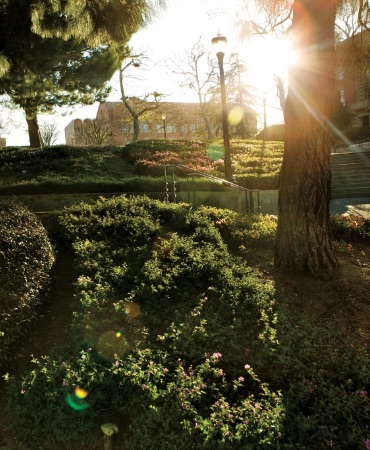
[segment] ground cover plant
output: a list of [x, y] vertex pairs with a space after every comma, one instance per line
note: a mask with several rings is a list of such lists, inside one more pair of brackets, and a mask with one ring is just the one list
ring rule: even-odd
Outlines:
[[[129, 144], [124, 148], [124, 155], [130, 163], [134, 164], [136, 173], [141, 174], [158, 176], [163, 174], [163, 165], [181, 164], [201, 172], [207, 173], [219, 177], [224, 178], [223, 147], [221, 141], [159, 141], [141, 141]], [[240, 185], [252, 189], [278, 189], [278, 177], [281, 165], [283, 152], [283, 142], [270, 142], [238, 140], [231, 140], [231, 148], [232, 170]], [[179, 168], [177, 173], [182, 174]]]
[[[222, 178], [224, 174], [222, 144], [218, 141], [186, 141], [156, 140], [154, 141], [140, 141], [124, 147], [72, 147], [61, 145], [41, 149], [19, 148], [5, 148], [0, 150], [0, 195], [101, 192], [105, 193], [114, 192], [164, 192], [164, 165], [182, 164], [202, 172]], [[277, 189], [278, 177], [283, 150], [282, 143], [267, 143], [263, 145], [262, 141], [232, 141], [232, 149], [233, 169], [241, 186], [262, 189]], [[224, 190], [223, 186], [210, 180], [199, 178], [189, 180], [185, 170], [176, 169], [177, 189], [187, 191], [190, 186], [199, 190]]]
[[63, 240], [68, 240], [74, 248], [79, 276], [76, 286], [76, 312], [71, 334], [74, 338], [68, 349], [36, 361], [36, 368], [10, 385], [10, 401], [19, 435], [35, 446], [56, 448], [55, 444], [85, 436], [104, 419], [117, 423], [123, 434], [120, 446], [131, 449], [201, 449], [285, 449], [366, 448], [370, 445], [369, 358], [367, 350], [347, 341], [329, 321], [317, 324], [293, 310], [294, 305], [273, 284], [269, 278], [261, 276], [248, 266], [249, 251], [255, 252], [254, 242], [261, 241], [257, 247], [271, 248], [276, 218], [239, 216], [231, 211], [203, 207], [195, 209], [186, 204], [167, 204], [141, 197], [133, 199], [119, 197], [89, 205], [83, 204], [69, 208], [59, 217]]
[[10, 348], [18, 339], [24, 335], [30, 322], [36, 319], [37, 315], [36, 307], [45, 297], [45, 291], [48, 287], [50, 282], [50, 272], [54, 262], [54, 251], [44, 228], [35, 216], [22, 205], [12, 202], [0, 202], [0, 277], [1, 281], [0, 292], [0, 368], [11, 357]]
[[1, 175], [0, 186], [0, 191], [3, 195], [12, 194], [62, 193], [75, 192], [110, 192], [121, 189], [122, 179], [131, 175], [130, 169], [121, 157], [121, 150], [116, 147], [72, 147], [61, 145], [41, 149], [25, 148], [6, 148], [0, 151], [0, 171]]

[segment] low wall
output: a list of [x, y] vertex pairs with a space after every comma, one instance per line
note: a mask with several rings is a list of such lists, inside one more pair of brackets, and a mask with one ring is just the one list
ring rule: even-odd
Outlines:
[[[231, 190], [225, 192], [203, 191], [177, 192], [176, 197], [176, 202], [182, 202], [191, 203], [195, 205], [204, 205], [225, 208], [240, 212], [247, 212], [249, 205], [254, 213], [260, 212], [263, 214], [277, 214], [278, 194], [278, 190], [267, 190], [259, 191], [260, 211], [257, 208], [257, 193], [253, 191], [252, 198], [252, 203], [250, 197], [247, 192]], [[21, 196], [0, 196], [0, 200], [12, 199], [20, 202], [24, 204], [33, 212], [44, 212], [63, 209], [62, 208], [82, 201], [91, 202], [100, 197], [108, 198], [124, 194], [128, 196], [137, 195], [145, 195], [154, 199], [165, 200], [165, 194], [162, 192], [155, 192], [151, 193], [93, 193], [71, 194], [19, 195]], [[168, 201], [173, 202], [173, 194], [169, 193]]]

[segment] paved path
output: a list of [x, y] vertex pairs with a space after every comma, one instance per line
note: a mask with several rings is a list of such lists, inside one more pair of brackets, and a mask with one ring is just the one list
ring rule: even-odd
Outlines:
[[358, 215], [363, 217], [370, 218], [370, 197], [362, 197], [360, 198], [353, 198], [335, 199], [331, 200], [330, 205], [330, 214], [332, 215], [336, 214], [343, 215]]

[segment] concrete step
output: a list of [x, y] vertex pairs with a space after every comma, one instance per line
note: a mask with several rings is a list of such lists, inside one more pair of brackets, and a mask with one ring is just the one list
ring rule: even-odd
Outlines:
[[346, 183], [359, 182], [363, 183], [368, 184], [370, 183], [370, 177], [369, 177], [365, 175], [357, 174], [351, 175], [353, 174], [347, 174], [345, 175], [340, 175], [332, 176], [332, 183]]
[[363, 197], [370, 197], [370, 188], [356, 188], [355, 190], [350, 188], [346, 189], [347, 188], [343, 188], [341, 189], [331, 189], [331, 198], [349, 198], [362, 196]]
[[332, 149], [332, 154], [344, 153], [353, 152], [360, 152], [369, 151], [370, 149], [370, 142], [363, 142], [365, 143], [356, 144], [352, 144], [346, 147], [339, 147]]
[[350, 162], [343, 162], [335, 164], [331, 164], [331, 167], [330, 165], [332, 171], [339, 170], [337, 171], [351, 169], [362, 168], [369, 169], [370, 167], [370, 161], [364, 160], [366, 161]]
[[340, 157], [353, 156], [358, 156], [362, 154], [368, 155], [370, 152], [370, 147], [368, 146], [366, 147], [365, 147], [360, 151], [354, 151], [350, 150], [339, 152], [332, 152], [331, 155], [332, 157], [336, 157], [336, 156]]
[[331, 154], [331, 169], [332, 175], [331, 194], [332, 198], [347, 198], [370, 195], [370, 151], [361, 151], [363, 152]]
[[364, 161], [366, 162], [351, 163], [347, 163], [331, 165], [330, 167], [333, 172], [338, 171], [338, 172], [343, 171], [354, 170], [358, 169], [362, 170], [366, 170], [370, 169], [370, 161], [368, 162]]
[[355, 155], [348, 156], [336, 155], [331, 157], [331, 164], [333, 167], [337, 165], [346, 164], [352, 164], [350, 163], [356, 164], [356, 163], [369, 165], [370, 163], [370, 153], [369, 151], [369, 155], [364, 153], [354, 156]]
[[370, 179], [370, 171], [366, 170], [362, 170], [364, 171], [350, 171], [336, 172], [332, 172], [332, 179], [354, 178], [358, 177], [356, 178]]
[[332, 183], [331, 185], [331, 189], [352, 189], [365, 188], [370, 190], [370, 183]]

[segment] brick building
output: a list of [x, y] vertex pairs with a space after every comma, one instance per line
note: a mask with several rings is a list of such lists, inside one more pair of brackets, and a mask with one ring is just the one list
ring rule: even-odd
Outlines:
[[[199, 114], [199, 105], [195, 103], [170, 103], [168, 102], [158, 103], [158, 106], [153, 103], [145, 103], [141, 101], [141, 104], [135, 104], [135, 110], [140, 111], [148, 107], [157, 109], [149, 109], [139, 117], [139, 139], [157, 139], [166, 137], [168, 139], [193, 139], [206, 137], [205, 127], [204, 123]], [[132, 140], [133, 134], [133, 118], [125, 106], [120, 102], [106, 102], [100, 104], [94, 122], [101, 126], [107, 127], [110, 131], [105, 139], [105, 143], [116, 145], [124, 145]], [[70, 122], [65, 129], [66, 145], [80, 144], [78, 140], [78, 131], [85, 125], [91, 126], [91, 120], [87, 119], [88, 122], [77, 119]]]
[[352, 114], [350, 126], [354, 129], [366, 128], [370, 127], [370, 74], [360, 70], [356, 70], [356, 66], [353, 60], [353, 56], [356, 55], [357, 59], [364, 58], [370, 49], [370, 33], [364, 31], [340, 43], [337, 47], [339, 63], [336, 76], [336, 85], [339, 95], [340, 103]]
[[[200, 114], [199, 103], [181, 103], [169, 102], [151, 103], [136, 99], [132, 100], [136, 102], [133, 106], [135, 111], [147, 110], [139, 118], [139, 139], [143, 140], [164, 138], [169, 139], [200, 139], [208, 137], [206, 126]], [[78, 138], [84, 129], [90, 129], [94, 124], [97, 134], [99, 128], [104, 139], [101, 144], [124, 145], [132, 141], [133, 135], [133, 118], [122, 102], [107, 102], [100, 103], [95, 120], [88, 119], [84, 121], [77, 119], [70, 122], [65, 129], [66, 145], [87, 145], [88, 143]], [[221, 134], [221, 113], [219, 104], [208, 105], [207, 116], [210, 122], [212, 131], [216, 136]], [[252, 127], [256, 128], [256, 114], [251, 112], [247, 114], [247, 121], [252, 123]]]

